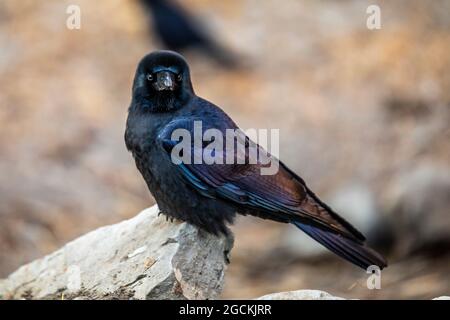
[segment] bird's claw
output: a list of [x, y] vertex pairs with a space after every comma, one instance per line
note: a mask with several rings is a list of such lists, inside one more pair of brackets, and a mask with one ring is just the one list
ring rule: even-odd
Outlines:
[[165, 219], [166, 217], [166, 221], [170, 221], [172, 224], [174, 221], [174, 217], [168, 216], [166, 214]]

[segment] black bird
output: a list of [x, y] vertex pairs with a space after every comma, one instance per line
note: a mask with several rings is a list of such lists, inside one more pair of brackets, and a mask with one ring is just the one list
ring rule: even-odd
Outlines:
[[[272, 175], [261, 175], [260, 169], [265, 165], [261, 163], [253, 164], [194, 164], [173, 162], [171, 156], [173, 148], [181, 139], [171, 139], [175, 129], [184, 129], [193, 136], [195, 128], [194, 121], [201, 121], [203, 131], [212, 128], [219, 129], [224, 136], [227, 129], [238, 129], [236, 125], [226, 113], [213, 104], [195, 95], [191, 82], [188, 64], [181, 55], [170, 51], [159, 51], [148, 54], [140, 61], [135, 76], [125, 134], [125, 142], [157, 203], [162, 213], [169, 217], [186, 221], [213, 234], [228, 233], [227, 223], [232, 223], [236, 213], [293, 224], [330, 250], [345, 259], [365, 269], [372, 264], [382, 268], [387, 266], [384, 258], [364, 244], [364, 236], [317, 197], [306, 185], [302, 178], [297, 175], [280, 161], [278, 173]], [[189, 149], [190, 156], [206, 150], [203, 144]], [[245, 138], [246, 148], [250, 139]]]
[[227, 68], [239, 67], [240, 63], [235, 54], [225, 48], [209, 34], [199, 21], [175, 2], [168, 0], [141, 0], [141, 2], [150, 14], [152, 18], [153, 28], [166, 49], [182, 52], [189, 49], [198, 49], [214, 59], [221, 65]]

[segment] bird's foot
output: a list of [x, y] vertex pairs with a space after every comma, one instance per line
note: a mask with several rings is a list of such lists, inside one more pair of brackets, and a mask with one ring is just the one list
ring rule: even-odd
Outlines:
[[171, 222], [173, 222], [173, 217], [168, 216], [168, 215], [161, 211], [159, 211], [157, 215], [159, 217], [160, 215], [164, 215], [164, 216], [167, 222], [170, 218]]
[[172, 223], [175, 221], [181, 221], [174, 217], [167, 214], [160, 210], [157, 215], [159, 217], [160, 215], [164, 215], [166, 221], [170, 221]]
[[170, 221], [172, 223], [175, 221], [173, 220], [177, 220], [173, 217], [165, 215], [167, 216], [165, 216], [166, 220], [166, 221]]
[[171, 216], [169, 216], [165, 214], [164, 213], [166, 221], [170, 221], [172, 223], [175, 221], [177, 221], [177, 219]]

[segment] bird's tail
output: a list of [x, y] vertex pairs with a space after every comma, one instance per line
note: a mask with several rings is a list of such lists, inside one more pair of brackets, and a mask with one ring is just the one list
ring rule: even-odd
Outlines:
[[382, 269], [387, 266], [386, 260], [379, 254], [370, 248], [366, 246], [361, 242], [347, 238], [332, 231], [327, 231], [318, 227], [295, 221], [293, 224], [334, 253], [350, 262], [366, 270], [370, 265], [375, 265]]

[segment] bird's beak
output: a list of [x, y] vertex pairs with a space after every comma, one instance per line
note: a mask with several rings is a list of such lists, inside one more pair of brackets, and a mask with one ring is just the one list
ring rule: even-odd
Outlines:
[[161, 91], [166, 90], [173, 91], [175, 86], [175, 78], [174, 80], [175, 75], [172, 72], [168, 71], [161, 71], [156, 73], [156, 79], [155, 86], [156, 90]]

